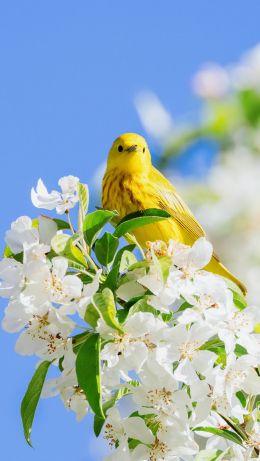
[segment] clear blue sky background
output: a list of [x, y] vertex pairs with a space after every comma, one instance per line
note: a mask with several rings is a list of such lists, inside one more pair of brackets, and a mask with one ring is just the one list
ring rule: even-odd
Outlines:
[[[212, 0], [163, 0], [101, 0], [92, 1], [46, 0], [1, 0], [0, 5], [0, 140], [1, 176], [0, 186], [1, 206], [0, 235], [1, 240], [11, 221], [21, 214], [33, 215], [35, 211], [30, 203], [30, 189], [41, 175], [49, 187], [54, 187], [59, 177], [65, 174], [75, 174], [85, 181], [90, 181], [100, 162], [104, 160], [111, 141], [121, 132], [130, 131], [143, 132], [133, 105], [134, 94], [145, 88], [154, 90], [173, 114], [179, 115], [195, 111], [198, 103], [192, 95], [190, 87], [191, 76], [204, 61], [216, 61], [224, 64], [235, 61], [243, 51], [260, 41], [259, 21], [260, 13], [260, 0]], [[93, 439], [88, 419], [79, 425], [74, 420], [74, 416], [66, 412], [58, 399], [41, 402], [33, 431], [34, 450], [27, 447], [24, 441], [19, 416], [20, 402], [34, 368], [35, 359], [18, 357], [13, 350], [16, 337], [0, 331], [1, 365], [0, 395], [1, 443], [1, 454], [6, 461], [26, 460], [31, 461], [68, 461], [72, 459], [79, 461], [102, 461], [102, 442]]]

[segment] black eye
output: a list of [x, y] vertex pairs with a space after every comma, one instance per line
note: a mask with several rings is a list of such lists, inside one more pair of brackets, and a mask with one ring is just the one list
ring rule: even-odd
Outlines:
[[121, 145], [118, 146], [118, 151], [121, 152], [123, 151], [123, 146]]
[[143, 149], [143, 153], [145, 153], [145, 146]]

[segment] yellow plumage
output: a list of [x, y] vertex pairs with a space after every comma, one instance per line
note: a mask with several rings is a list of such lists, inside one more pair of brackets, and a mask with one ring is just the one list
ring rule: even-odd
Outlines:
[[[167, 243], [172, 238], [187, 245], [191, 245], [200, 237], [205, 236], [205, 232], [190, 210], [178, 194], [172, 184], [152, 165], [150, 153], [145, 138], [133, 133], [126, 133], [117, 138], [114, 142], [109, 153], [106, 172], [103, 179], [103, 185], [102, 202], [103, 208], [118, 211], [121, 218], [130, 213], [150, 208], [161, 208], [171, 214], [172, 218], [138, 228], [133, 233], [142, 247], [146, 246], [147, 241], [163, 240]], [[214, 252], [211, 262], [204, 268], [233, 281], [246, 295], [246, 287], [222, 264]]]

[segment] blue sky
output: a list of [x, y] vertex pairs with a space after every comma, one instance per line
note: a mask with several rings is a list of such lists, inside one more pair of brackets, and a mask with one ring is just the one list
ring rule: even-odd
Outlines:
[[[201, 64], [208, 61], [216, 61], [223, 64], [236, 61], [242, 52], [260, 41], [259, 23], [260, 1], [222, 0], [215, 1], [201, 0], [192, 1], [184, 0], [130, 0], [69, 1], [65, 0], [10, 0], [0, 2], [0, 142], [1, 176], [0, 188], [1, 206], [0, 235], [2, 239], [11, 221], [21, 214], [36, 215], [30, 201], [30, 189], [41, 175], [49, 187], [54, 187], [59, 177], [68, 174], [75, 174], [85, 182], [90, 181], [99, 165], [106, 157], [107, 151], [113, 139], [123, 131], [143, 132], [133, 105], [133, 98], [139, 90], [150, 89], [156, 92], [174, 116], [197, 112], [198, 102], [191, 93], [191, 77]], [[1, 440], [1, 452], [8, 461], [20, 459], [30, 461], [61, 460], [102, 461], [102, 443], [91, 436], [90, 419], [77, 425], [72, 414], [66, 413], [58, 398], [41, 402], [33, 431], [34, 450], [27, 447], [24, 441], [19, 416], [20, 402], [34, 368], [35, 359], [18, 357], [14, 352], [15, 337], [0, 331], [1, 365], [0, 398]], [[7, 303], [1, 301], [2, 308]]]

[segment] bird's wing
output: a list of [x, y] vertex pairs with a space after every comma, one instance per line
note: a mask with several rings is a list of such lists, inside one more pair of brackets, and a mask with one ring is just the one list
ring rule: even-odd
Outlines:
[[150, 178], [155, 194], [156, 198], [158, 202], [158, 206], [163, 208], [171, 214], [173, 218], [188, 235], [190, 240], [193, 241], [197, 240], [200, 237], [205, 236], [205, 232], [201, 225], [199, 224], [189, 208], [177, 193], [174, 187], [159, 171], [152, 167]]

